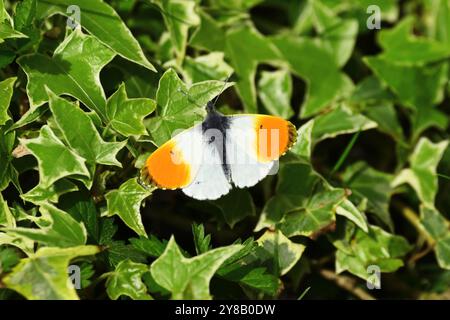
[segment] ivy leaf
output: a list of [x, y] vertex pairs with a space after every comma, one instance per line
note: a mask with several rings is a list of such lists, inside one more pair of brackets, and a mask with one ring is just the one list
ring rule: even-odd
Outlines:
[[50, 247], [69, 247], [86, 244], [86, 230], [83, 224], [76, 221], [67, 213], [51, 205], [42, 203], [40, 209], [42, 216], [35, 220], [40, 229], [20, 227], [4, 229], [9, 233], [22, 236]]
[[100, 242], [100, 232], [99, 217], [92, 195], [86, 190], [79, 190], [81, 191], [73, 192], [69, 193], [61, 197], [58, 204], [61, 209], [67, 212], [77, 221], [83, 223], [86, 228], [89, 238], [89, 242], [93, 241], [95, 243], [104, 244]]
[[359, 277], [366, 280], [370, 280], [371, 274], [367, 271], [367, 267], [371, 265], [376, 265], [380, 268], [381, 272], [394, 272], [404, 264], [400, 258], [404, 256], [412, 248], [404, 237], [391, 234], [375, 226], [370, 226], [368, 234], [359, 229], [347, 241], [350, 245], [349, 252], [345, 252], [339, 248], [336, 254], [336, 273], [340, 273], [346, 270]]
[[340, 215], [345, 217], [354, 223], [365, 232], [368, 232], [368, 226], [367, 219], [364, 213], [359, 210], [350, 200], [346, 199], [337, 207], [336, 212], [336, 214]]
[[16, 223], [15, 219], [10, 210], [7, 203], [4, 199], [2, 194], [0, 192], [0, 226], [9, 227], [7, 228], [12, 228], [16, 227]]
[[243, 27], [235, 28], [228, 31], [226, 35], [226, 52], [239, 78], [239, 80], [236, 85], [237, 90], [244, 104], [245, 111], [252, 113], [257, 113], [256, 90], [254, 80], [258, 63], [279, 59], [280, 57], [276, 47], [272, 44], [252, 26], [245, 26]]
[[80, 19], [81, 25], [105, 45], [124, 58], [141, 65], [153, 71], [157, 71], [145, 56], [137, 40], [135, 39], [126, 25], [112, 7], [106, 3], [100, 0], [47, 0], [45, 1], [37, 1], [37, 16], [42, 19], [57, 13], [68, 16], [67, 8], [72, 5], [77, 5], [80, 9], [81, 14]]
[[123, 295], [127, 296], [135, 300], [149, 300], [153, 298], [147, 293], [147, 288], [142, 279], [142, 275], [150, 270], [145, 264], [135, 263], [127, 259], [120, 262], [109, 277], [106, 283], [106, 290], [108, 295], [111, 299], [116, 300]]
[[224, 61], [224, 52], [212, 52], [208, 54], [196, 57], [197, 58], [186, 57], [183, 68], [183, 72], [184, 78], [187, 83], [195, 83], [203, 81], [212, 80], [224, 80], [233, 73], [233, 69]]
[[[287, 212], [305, 204], [307, 200], [311, 195], [312, 191], [320, 180], [319, 176], [314, 172], [308, 163], [298, 162], [292, 162], [281, 166], [278, 175], [278, 180], [275, 195], [267, 201], [264, 207], [255, 231], [258, 231], [266, 227], [272, 227], [280, 221]], [[302, 184], [299, 186], [296, 181], [302, 181]]]
[[81, 101], [92, 110], [96, 112], [100, 117], [104, 118], [106, 101], [104, 92], [99, 79], [99, 74], [102, 68], [115, 57], [115, 53], [102, 44], [95, 37], [84, 35], [79, 29], [75, 29], [56, 49], [52, 58], [40, 53], [25, 55], [19, 58], [18, 62], [27, 75], [28, 79], [27, 88], [27, 92], [31, 106], [28, 114], [36, 110], [37, 107], [47, 102], [49, 98], [45, 88], [46, 86], [57, 95], [64, 94], [70, 95]]
[[306, 118], [321, 111], [334, 102], [343, 97], [349, 96], [353, 88], [353, 84], [349, 77], [340, 71], [333, 56], [325, 49], [313, 39], [305, 38], [296, 38], [288, 36], [279, 36], [272, 38], [272, 40], [284, 57], [293, 72], [306, 80], [308, 87], [306, 96], [307, 98], [301, 108], [300, 114], [301, 118]]
[[76, 257], [96, 254], [100, 249], [95, 246], [79, 246], [68, 248], [57, 248], [45, 247], [40, 249], [29, 257], [21, 260], [19, 264], [15, 266], [11, 273], [1, 280], [9, 288], [18, 292], [26, 298], [30, 300], [79, 300], [76, 291], [69, 279], [67, 270], [70, 260]]
[[[446, 63], [441, 63], [424, 67], [418, 66], [404, 66], [390, 61], [380, 57], [366, 57], [364, 60], [380, 80], [386, 83], [399, 98], [404, 105], [417, 110], [421, 108], [427, 109], [443, 100], [444, 92], [444, 85], [447, 81], [447, 77], [448, 67]], [[397, 76], [402, 73], [402, 77]]]
[[12, 163], [13, 159], [12, 153], [14, 148], [15, 140], [15, 132], [13, 131], [6, 132], [9, 126], [0, 126], [0, 184], [0, 191], [1, 191], [7, 188], [11, 181], [17, 189], [22, 193], [18, 178], [18, 173], [16, 169]]
[[450, 57], [450, 48], [446, 45], [435, 40], [423, 37], [416, 37], [410, 33], [413, 29], [414, 19], [411, 17], [407, 17], [399, 23], [394, 28], [381, 31], [379, 35], [379, 40], [380, 44], [384, 50], [381, 57], [392, 62], [409, 65], [420, 65], [422, 66], [429, 63], [439, 61]]
[[294, 113], [291, 107], [290, 103], [292, 92], [292, 82], [290, 74], [287, 70], [279, 70], [271, 72], [265, 71], [261, 73], [261, 77], [258, 83], [258, 94], [264, 106], [269, 112], [271, 114], [287, 119], [291, 117]]
[[242, 248], [242, 245], [233, 245], [211, 250], [201, 255], [189, 259], [184, 257], [172, 236], [164, 252], [150, 267], [152, 276], [159, 285], [172, 293], [172, 299], [210, 299], [209, 287], [209, 283], [213, 275], [224, 261]]
[[156, 98], [157, 102], [156, 117], [149, 119], [148, 127], [155, 142], [158, 146], [170, 139], [176, 130], [181, 129], [185, 129], [193, 125], [195, 121], [201, 121], [205, 114], [205, 110], [203, 106], [224, 90], [234, 84], [229, 82], [224, 86], [223, 81], [206, 81], [197, 83], [193, 85], [187, 90], [186, 86], [181, 80], [173, 69], [169, 69], [163, 75], [160, 80]]
[[64, 177], [73, 176], [81, 176], [89, 178], [90, 174], [85, 164], [86, 160], [71, 150], [63, 144], [53, 132], [48, 125], [44, 125], [40, 130], [40, 134], [37, 138], [26, 140], [20, 140], [26, 147], [36, 158], [38, 162], [40, 177], [39, 185], [43, 188], [50, 187], [54, 182]]
[[107, 101], [106, 113], [109, 125], [115, 130], [121, 134], [127, 137], [134, 135], [136, 136], [148, 134], [143, 124], [143, 118], [153, 112], [156, 108], [156, 104], [154, 100], [145, 98], [128, 99], [127, 94], [125, 90], [125, 86], [122, 84], [114, 94]]
[[8, 111], [11, 99], [13, 92], [13, 87], [17, 78], [16, 77], [12, 77], [0, 82], [0, 126], [4, 125], [9, 119], [11, 119], [8, 113]]
[[203, 224], [195, 224], [195, 222], [192, 226], [192, 231], [194, 239], [194, 243], [197, 255], [203, 254], [204, 253], [211, 249], [211, 245], [210, 243], [211, 239], [211, 235], [209, 235], [209, 234], [205, 236], [205, 232]]
[[48, 187], [44, 188], [39, 184], [25, 194], [21, 195], [21, 198], [26, 201], [31, 202], [35, 204], [38, 204], [49, 201], [47, 202], [57, 203], [60, 196], [66, 193], [78, 190], [77, 186], [73, 183], [66, 179], [63, 179], [56, 181]]
[[315, 232], [327, 226], [335, 220], [335, 212], [339, 204], [344, 200], [346, 195], [344, 190], [340, 189], [335, 189], [337, 190], [325, 191], [313, 195], [306, 205], [307, 206], [302, 207], [291, 213], [286, 214], [279, 224], [279, 228], [286, 236], [290, 237], [296, 235], [310, 236]]
[[420, 221], [422, 225], [428, 234], [436, 241], [434, 250], [436, 255], [436, 258], [440, 267], [446, 269], [450, 269], [450, 222], [443, 217], [434, 207], [421, 206], [420, 215]]
[[14, 38], [26, 38], [27, 36], [20, 32], [15, 30], [14, 29], [8, 22], [4, 21], [0, 21], [0, 44], [4, 42], [4, 40]]
[[375, 170], [363, 162], [357, 162], [347, 168], [342, 177], [346, 185], [352, 192], [352, 196], [356, 196], [361, 200], [365, 198], [368, 200], [368, 210], [372, 212], [384, 223], [392, 229], [393, 229], [393, 223], [389, 211], [389, 204], [391, 195], [393, 191], [390, 185], [393, 179], [392, 175]]
[[133, 238], [129, 240], [133, 247], [148, 256], [155, 258], [161, 256], [165, 249], [167, 245], [167, 241], [166, 240], [162, 241], [157, 238], [154, 235], [150, 235], [149, 238], [143, 237], [137, 238]]
[[421, 138], [417, 144], [414, 151], [410, 157], [410, 168], [404, 169], [396, 176], [391, 185], [395, 187], [404, 183], [408, 183], [416, 192], [423, 204], [430, 207], [434, 207], [434, 201], [438, 187], [438, 179], [436, 173], [437, 166], [448, 144], [448, 141], [442, 141], [439, 143], [432, 143], [426, 138]]
[[341, 104], [341, 106], [328, 113], [317, 116], [314, 121], [314, 128], [312, 134], [315, 142], [328, 138], [335, 137], [338, 135], [352, 133], [371, 129], [377, 127], [377, 124], [363, 115], [352, 112], [347, 106]]
[[141, 218], [139, 209], [142, 201], [151, 194], [151, 191], [144, 189], [136, 180], [136, 178], [131, 178], [120, 186], [119, 189], [110, 191], [106, 194], [107, 206], [107, 216], [117, 215], [122, 219], [124, 223], [138, 234], [142, 236], [147, 237]]
[[275, 231], [267, 230], [257, 241], [262, 247], [267, 252], [272, 256], [273, 256], [275, 261], [277, 270], [276, 274], [281, 275], [285, 274], [298, 262], [302, 255], [306, 247], [306, 246], [292, 242], [290, 239], [283, 235], [282, 231]]
[[330, 9], [323, 5], [321, 1], [312, 1], [312, 8], [314, 24], [319, 34], [319, 35], [316, 39], [329, 53], [333, 55], [336, 63], [339, 67], [343, 67], [351, 56], [354, 48], [358, 31], [358, 22], [354, 19], [341, 19]]
[[[224, 51], [226, 42], [226, 38], [225, 33], [218, 22], [209, 15], [199, 8], [200, 24], [198, 28], [194, 32], [189, 42], [192, 46], [211, 51]], [[213, 33], [214, 37], [211, 36]]]
[[93, 123], [92, 119], [77, 106], [62, 98], [58, 97], [53, 93], [48, 90], [49, 98], [49, 104], [56, 123], [68, 145], [91, 164], [98, 163], [109, 165], [121, 166], [120, 162], [115, 158], [117, 153], [125, 146], [126, 141], [120, 142], [105, 142], [101, 137]]
[[170, 33], [170, 38], [177, 53], [179, 61], [183, 61], [184, 57], [188, 35], [188, 31], [190, 27], [198, 25], [200, 23], [200, 19], [196, 12], [195, 13], [196, 2], [192, 0], [161, 0], [161, 3], [158, 3], [161, 7], [163, 11], [163, 17], [166, 25]]
[[255, 215], [255, 209], [252, 197], [248, 191], [243, 189], [233, 189], [226, 195], [217, 200], [212, 201], [213, 205], [219, 208], [222, 213], [227, 224], [232, 228], [239, 222], [246, 218], [246, 217]]
[[299, 128], [297, 131], [297, 135], [298, 135], [296, 144], [291, 148], [291, 152], [297, 155], [301, 158], [307, 162], [310, 162], [311, 153], [312, 149], [312, 133], [314, 125], [314, 120], [310, 120]]

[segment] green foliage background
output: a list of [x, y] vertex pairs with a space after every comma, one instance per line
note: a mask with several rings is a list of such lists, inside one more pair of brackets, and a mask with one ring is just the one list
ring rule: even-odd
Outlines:
[[[450, 0], [389, 1], [276, 0], [115, 0], [0, 0], [0, 299], [186, 299], [231, 298], [318, 299], [450, 298], [450, 161], [448, 121], [449, 115]], [[237, 189], [217, 201], [194, 201], [178, 191], [146, 190], [135, 180], [146, 157], [177, 130], [187, 128], [204, 117], [203, 105], [221, 92], [223, 81], [232, 73], [232, 79], [217, 103], [222, 113], [268, 113], [289, 119], [298, 127], [299, 141], [280, 161], [279, 172], [250, 189]], [[82, 28], [66, 28], [69, 5], [79, 5]], [[366, 24], [373, 3], [381, 10], [381, 30], [369, 29]], [[81, 288], [76, 290], [68, 284], [68, 265], [80, 267]], [[381, 270], [381, 290], [369, 290], [365, 283], [376, 281], [369, 268], [375, 265]]]

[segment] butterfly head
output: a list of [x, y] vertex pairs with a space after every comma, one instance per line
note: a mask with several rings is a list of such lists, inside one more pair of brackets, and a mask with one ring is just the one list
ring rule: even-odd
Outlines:
[[208, 102], [206, 106], [206, 110], [208, 114], [211, 114], [216, 112], [215, 105], [215, 100], [212, 100]]

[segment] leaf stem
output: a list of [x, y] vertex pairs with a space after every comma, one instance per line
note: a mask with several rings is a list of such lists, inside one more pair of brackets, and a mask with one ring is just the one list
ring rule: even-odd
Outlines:
[[359, 131], [354, 134], [351, 140], [348, 144], [344, 150], [344, 151], [333, 168], [330, 174], [331, 175], [333, 175], [342, 165], [348, 156], [348, 155], [356, 142], [361, 132], [361, 128]]
[[357, 281], [351, 277], [342, 275], [338, 275], [331, 270], [325, 269], [320, 269], [319, 274], [324, 278], [335, 283], [339, 287], [351, 293], [355, 296], [362, 300], [376, 300], [374, 297], [361, 288], [357, 286]]

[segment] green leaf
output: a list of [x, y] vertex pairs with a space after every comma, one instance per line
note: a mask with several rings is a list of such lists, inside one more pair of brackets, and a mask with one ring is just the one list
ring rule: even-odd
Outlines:
[[42, 188], [50, 187], [54, 182], [64, 177], [73, 176], [81, 176], [89, 178], [90, 174], [85, 164], [86, 160], [71, 150], [62, 143], [52, 131], [49, 126], [45, 125], [40, 129], [40, 134], [37, 138], [25, 140], [20, 140], [26, 147], [36, 158], [38, 162], [40, 177], [39, 183]]
[[206, 81], [193, 84], [188, 90], [185, 84], [181, 81], [177, 74], [173, 69], [169, 69], [164, 74], [160, 80], [156, 98], [157, 102], [156, 117], [150, 119], [147, 127], [150, 131], [155, 143], [160, 145], [170, 139], [177, 129], [186, 129], [192, 126], [195, 121], [201, 121], [205, 114], [205, 109], [203, 106], [224, 90], [234, 84], [228, 82], [224, 87], [224, 83], [220, 81]]
[[10, 210], [7, 203], [4, 199], [2, 194], [0, 192], [0, 226], [9, 227], [7, 228], [12, 228], [16, 227], [16, 223], [15, 219]]
[[0, 246], [0, 274], [8, 272], [20, 261], [20, 258], [15, 249], [6, 247], [7, 248], [1, 248]]
[[211, 239], [211, 235], [209, 235], [209, 234], [205, 236], [205, 232], [203, 224], [194, 224], [196, 223], [192, 224], [192, 230], [194, 239], [194, 243], [197, 255], [203, 254], [204, 253], [211, 249], [211, 245], [210, 243]]
[[161, 0], [161, 4], [158, 3], [161, 7], [163, 11], [163, 15], [165, 23], [170, 33], [170, 37], [178, 56], [179, 61], [183, 60], [187, 43], [188, 31], [190, 27], [198, 25], [200, 22], [200, 18], [195, 11], [196, 2], [192, 0]]
[[135, 300], [149, 300], [153, 298], [147, 293], [147, 288], [142, 279], [142, 275], [150, 270], [145, 264], [135, 263], [127, 259], [120, 262], [109, 277], [106, 283], [106, 290], [109, 298], [116, 300], [123, 295], [127, 296]]
[[314, 126], [312, 134], [314, 141], [317, 142], [321, 140], [338, 136], [336, 135], [347, 134], [367, 130], [377, 127], [377, 124], [363, 115], [352, 112], [346, 105], [342, 105], [332, 111], [316, 117], [314, 121]]
[[450, 270], [450, 222], [443, 217], [435, 208], [426, 206], [421, 206], [420, 215], [420, 220], [421, 224], [428, 234], [436, 241], [434, 249], [438, 265], [442, 268]]
[[32, 24], [36, 16], [36, 12], [37, 2], [36, 0], [25, 0], [18, 3], [15, 10], [14, 21], [14, 26], [16, 30], [21, 31], [27, 31], [28, 28], [33, 27]]
[[12, 182], [18, 191], [22, 192], [21, 189], [18, 178], [18, 173], [16, 169], [12, 163], [13, 159], [12, 153], [14, 148], [15, 142], [15, 131], [10, 131], [6, 133], [7, 129], [7, 126], [0, 126], [0, 184], [0, 191], [1, 191], [7, 188], [10, 182]]
[[192, 36], [190, 40], [190, 45], [203, 49], [211, 51], [224, 51], [226, 42], [226, 38], [225, 33], [217, 21], [213, 19], [210, 15], [206, 14], [203, 10], [199, 9], [200, 17], [200, 26], [196, 30]]
[[57, 13], [68, 16], [67, 8], [71, 5], [76, 5], [80, 8], [81, 16], [80, 14], [81, 25], [100, 41], [118, 54], [124, 58], [141, 65], [153, 71], [157, 71], [145, 56], [139, 44], [126, 25], [112, 7], [101, 0], [47, 0], [43, 1], [37, 1], [37, 16], [42, 19]]
[[245, 112], [253, 113], [257, 113], [256, 90], [254, 80], [258, 63], [279, 59], [280, 57], [278, 52], [272, 44], [252, 26], [245, 26], [243, 27], [235, 28], [228, 31], [226, 35], [226, 53], [229, 58], [234, 69], [239, 77], [236, 87], [244, 106]]
[[352, 195], [362, 201], [365, 197], [368, 201], [368, 211], [373, 213], [384, 223], [392, 229], [393, 227], [393, 223], [389, 211], [390, 198], [393, 192], [393, 191], [390, 185], [393, 179], [392, 175], [375, 170], [363, 162], [358, 162], [348, 167], [347, 168], [342, 177], [346, 187], [347, 187], [352, 191]]
[[[442, 63], [426, 66], [404, 66], [390, 61], [380, 57], [366, 57], [364, 60], [380, 80], [386, 83], [399, 98], [404, 105], [414, 109], [424, 108], [426, 110], [435, 104], [439, 103], [443, 98], [444, 85], [447, 81], [448, 64]], [[397, 76], [401, 73], [401, 77]]]
[[446, 269], [450, 270], [450, 235], [445, 238], [440, 240], [437, 242], [435, 251], [439, 266]]
[[324, 48], [313, 39], [307, 38], [296, 38], [288, 36], [277, 36], [271, 40], [281, 52], [293, 72], [301, 77], [306, 81], [308, 86], [305, 101], [301, 107], [300, 114], [301, 118], [306, 118], [320, 112], [334, 102], [341, 98], [348, 96], [353, 88], [353, 84], [349, 77], [340, 71], [333, 56]]
[[156, 282], [164, 288], [170, 291], [172, 295], [172, 299], [210, 299], [209, 287], [209, 283], [213, 275], [224, 261], [242, 248], [242, 245], [233, 245], [212, 250], [190, 259], [184, 257], [172, 236], [165, 251], [151, 266], [151, 273]]
[[379, 40], [380, 44], [384, 50], [381, 56], [386, 60], [404, 65], [420, 65], [422, 66], [429, 63], [439, 61], [450, 57], [450, 49], [447, 45], [428, 38], [412, 36], [411, 32], [413, 29], [414, 19], [411, 17], [407, 17], [399, 23], [394, 28], [380, 31]]
[[227, 224], [232, 228], [239, 222], [249, 216], [255, 216], [255, 209], [252, 198], [250, 194], [247, 190], [243, 189], [233, 189], [226, 195], [217, 200], [212, 201], [213, 205], [219, 208]]
[[116, 155], [125, 145], [127, 141], [119, 142], [106, 142], [102, 139], [95, 126], [91, 118], [77, 106], [70, 102], [62, 98], [58, 97], [53, 93], [48, 90], [49, 98], [49, 104], [56, 123], [68, 145], [91, 164], [98, 163], [108, 165], [113, 165], [121, 167], [121, 163], [116, 160]]
[[367, 219], [363, 212], [360, 211], [350, 200], [346, 199], [337, 207], [336, 212], [336, 214], [340, 215], [345, 217], [354, 223], [365, 232], [368, 232], [368, 228]]
[[4, 21], [0, 21], [0, 44], [4, 42], [4, 40], [14, 38], [26, 38], [27, 36], [20, 32], [15, 30], [14, 29], [8, 22]]
[[141, 218], [139, 209], [142, 201], [151, 194], [151, 191], [147, 190], [140, 185], [135, 178], [131, 178], [121, 185], [119, 189], [110, 191], [106, 194], [107, 206], [107, 216], [117, 215], [122, 219], [124, 223], [138, 234], [145, 237], [147, 236]]
[[278, 70], [272, 72], [266, 71], [262, 72], [258, 85], [258, 94], [264, 106], [269, 112], [269, 113], [286, 119], [291, 117], [294, 113], [291, 107], [290, 103], [292, 92], [292, 80], [290, 74], [287, 70]]
[[314, 23], [319, 34], [316, 41], [321, 44], [330, 54], [334, 56], [334, 60], [339, 67], [343, 67], [351, 56], [354, 48], [358, 31], [358, 22], [353, 19], [341, 19], [331, 10], [322, 4], [321, 1], [311, 1]]
[[167, 244], [167, 241], [161, 241], [153, 235], [150, 235], [149, 238], [142, 237], [138, 238], [133, 238], [129, 240], [133, 247], [138, 250], [151, 257], [157, 258], [157, 257], [161, 256], [165, 249]]
[[358, 228], [352, 237], [347, 240], [350, 245], [349, 252], [345, 252], [339, 248], [336, 254], [336, 273], [340, 273], [346, 270], [359, 277], [366, 280], [370, 280], [372, 273], [369, 273], [367, 268], [372, 265], [378, 266], [381, 272], [394, 272], [404, 264], [400, 258], [404, 256], [411, 248], [405, 238], [388, 233], [380, 228], [371, 225], [367, 234]]
[[294, 210], [290, 213], [286, 214], [279, 224], [279, 228], [285, 235], [289, 237], [297, 235], [309, 236], [332, 223], [335, 219], [335, 212], [340, 203], [344, 200], [346, 195], [344, 190], [340, 189], [335, 189], [337, 190], [325, 191], [313, 195], [306, 205]]
[[[314, 172], [309, 164], [298, 162], [292, 162], [281, 166], [278, 175], [278, 180], [275, 195], [267, 201], [264, 207], [255, 231], [258, 231], [266, 227], [271, 227], [280, 221], [287, 212], [305, 204], [314, 191], [320, 180], [319, 176]], [[298, 181], [302, 181], [302, 184], [298, 185]]]
[[184, 78], [187, 83], [195, 83], [203, 81], [212, 80], [224, 80], [228, 77], [233, 73], [233, 69], [224, 61], [224, 52], [212, 52], [208, 54], [196, 57], [197, 58], [186, 57], [183, 68], [183, 72]]
[[442, 141], [438, 143], [432, 143], [426, 138], [421, 138], [417, 144], [414, 151], [410, 157], [410, 168], [404, 169], [397, 175], [391, 185], [395, 187], [404, 183], [408, 183], [416, 192], [423, 204], [430, 207], [434, 207], [434, 202], [438, 187], [438, 179], [436, 173], [436, 169], [438, 164], [441, 159], [444, 152], [448, 145], [448, 141]]
[[277, 273], [279, 275], [283, 275], [289, 272], [291, 269], [298, 261], [301, 257], [306, 247], [305, 245], [299, 244], [293, 242], [289, 239], [280, 231], [275, 231], [267, 230], [257, 241], [270, 255], [274, 257], [276, 265]]
[[[269, 273], [266, 267], [260, 267], [267, 262], [269, 262], [273, 265], [273, 256], [269, 254], [256, 242], [251, 237], [242, 244], [244, 247], [224, 262], [224, 263], [217, 272], [218, 275], [226, 280], [238, 283], [245, 288], [249, 288], [272, 296], [276, 294], [279, 288], [280, 282], [274, 274]], [[263, 256], [264, 261], [261, 260], [261, 251], [267, 253]]]
[[156, 108], [156, 104], [154, 100], [145, 98], [129, 99], [125, 90], [125, 86], [122, 84], [114, 94], [107, 100], [106, 114], [108, 121], [108, 125], [121, 134], [127, 137], [134, 135], [136, 136], [148, 134], [143, 124], [143, 118], [153, 112]]
[[17, 78], [16, 77], [12, 77], [0, 82], [0, 126], [4, 125], [9, 119], [11, 119], [8, 113], [8, 111], [11, 99], [13, 93], [13, 89], [15, 82]]
[[27, 92], [30, 102], [30, 109], [28, 113], [35, 111], [37, 107], [47, 102], [49, 98], [45, 88], [46, 86], [57, 95], [64, 94], [70, 95], [78, 99], [104, 119], [106, 102], [105, 95], [99, 79], [99, 74], [103, 67], [112, 60], [115, 54], [101, 43], [94, 37], [85, 35], [77, 28], [55, 50], [53, 57], [49, 57], [40, 53], [25, 55], [18, 59], [18, 62], [27, 75], [28, 79], [27, 88]]
[[39, 229], [20, 227], [4, 229], [10, 234], [14, 234], [25, 237], [46, 246], [55, 247], [69, 247], [83, 245], [86, 243], [86, 230], [83, 224], [76, 221], [67, 213], [51, 205], [42, 203], [40, 207], [41, 216], [35, 221], [39, 228]]
[[435, 239], [440, 239], [446, 236], [449, 232], [449, 224], [443, 216], [433, 207], [421, 206], [420, 215], [421, 223], [427, 232]]
[[314, 125], [314, 120], [310, 120], [299, 128], [297, 131], [297, 141], [295, 145], [291, 148], [291, 152], [299, 156], [308, 162], [310, 161], [312, 149], [312, 133]]
[[76, 291], [69, 279], [67, 270], [70, 260], [76, 257], [96, 254], [100, 249], [95, 246], [79, 246], [68, 248], [54, 248], [48, 247], [42, 248], [28, 258], [22, 259], [19, 264], [14, 267], [13, 271], [4, 278], [2, 280], [7, 287], [18, 292], [26, 298], [32, 300], [77, 300], [78, 298]]
[[57, 203], [60, 196], [66, 193], [78, 190], [77, 186], [73, 183], [65, 179], [60, 180], [56, 181], [48, 187], [43, 187], [39, 184], [25, 194], [21, 195], [21, 198], [26, 201], [31, 202], [35, 204], [38, 204], [49, 201], [47, 202]]
[[86, 190], [81, 190], [77, 192], [72, 192], [65, 195], [60, 198], [59, 203], [59, 207], [63, 210], [67, 212], [77, 221], [83, 223], [86, 228], [88, 235], [88, 241], [90, 242], [101, 243], [100, 238], [100, 233], [99, 216], [95, 204], [93, 200], [93, 196]]

